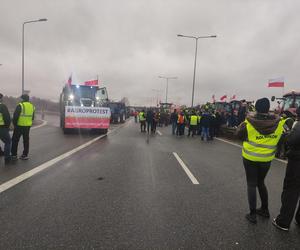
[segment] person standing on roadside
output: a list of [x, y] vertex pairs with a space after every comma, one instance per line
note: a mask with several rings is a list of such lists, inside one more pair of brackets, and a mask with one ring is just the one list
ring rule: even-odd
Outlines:
[[5, 164], [8, 164], [11, 160], [10, 152], [11, 148], [11, 138], [9, 132], [10, 125], [11, 123], [11, 118], [8, 109], [6, 105], [2, 103], [3, 96], [4, 95], [0, 94], [0, 140], [3, 141], [4, 145], [4, 149], [3, 153]]
[[176, 134], [177, 136], [181, 136], [184, 135], [185, 121], [185, 117], [183, 112], [182, 112], [180, 113], [179, 113], [177, 121], [177, 129]]
[[174, 109], [173, 113], [172, 113], [170, 118], [172, 126], [172, 134], [175, 135], [176, 133], [177, 124], [178, 116], [177, 111], [178, 110]]
[[[267, 98], [263, 98], [256, 101], [255, 107], [256, 109], [256, 113], [247, 116], [246, 120], [238, 127], [237, 134], [239, 138], [243, 141], [243, 147], [242, 152], [244, 168], [245, 168], [247, 182], [248, 200], [250, 211], [250, 213], [246, 215], [246, 219], [253, 224], [257, 223], [256, 214], [266, 218], [270, 217], [268, 206], [268, 192], [264, 180], [270, 168], [272, 161], [275, 157], [277, 146], [281, 138], [284, 131], [284, 121], [281, 120], [279, 116], [275, 115], [269, 113], [270, 103]], [[257, 209], [257, 200], [256, 187], [258, 189], [261, 200], [261, 208]]]
[[141, 132], [146, 132], [146, 123], [145, 110], [141, 110], [143, 111], [139, 112], [139, 116], [140, 126]]
[[193, 138], [196, 133], [198, 122], [198, 117], [195, 112], [194, 110], [189, 117], [190, 117], [189, 126], [188, 135], [189, 137], [192, 132], [192, 136]]
[[208, 112], [208, 110], [205, 110], [205, 111], [202, 115], [200, 123], [201, 129], [201, 138], [202, 142], [204, 140], [208, 141], [210, 138], [209, 134], [210, 122], [211, 122], [210, 115]]
[[156, 133], [157, 126], [159, 119], [159, 111], [155, 111], [157, 112], [154, 112], [153, 119], [153, 133]]
[[273, 221], [273, 225], [282, 230], [288, 231], [296, 210], [298, 204], [298, 208], [295, 219], [296, 224], [300, 227], [300, 202], [298, 202], [300, 197], [300, 121], [300, 107], [296, 111], [297, 115], [297, 119], [293, 126], [291, 132], [286, 136], [285, 140], [287, 144], [288, 148], [287, 157], [288, 157], [288, 161], [286, 170], [286, 174], [284, 179], [283, 190], [281, 197], [282, 207], [281, 205], [280, 213]]
[[154, 114], [151, 108], [147, 111], [146, 117], [147, 125], [147, 132], [149, 135], [150, 131], [153, 132], [153, 126], [154, 118]]
[[24, 160], [28, 160], [29, 159], [28, 155], [29, 151], [29, 139], [30, 129], [32, 125], [34, 118], [35, 108], [33, 104], [29, 101], [29, 97], [26, 93], [21, 96], [22, 101], [18, 104], [14, 112], [13, 118], [14, 130], [12, 139], [12, 143], [11, 154], [12, 160], [17, 160], [18, 145], [21, 135], [23, 138], [23, 145], [24, 147], [23, 152], [20, 158], [20, 159]]

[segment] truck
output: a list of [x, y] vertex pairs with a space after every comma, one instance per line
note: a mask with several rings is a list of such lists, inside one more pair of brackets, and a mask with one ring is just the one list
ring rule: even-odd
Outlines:
[[73, 130], [77, 129], [92, 130], [98, 133], [102, 134], [106, 134], [110, 125], [110, 120], [111, 114], [110, 109], [111, 108], [107, 107], [108, 97], [107, 91], [105, 87], [101, 87], [101, 88], [97, 85], [91, 86], [76, 84], [77, 85], [70, 84], [66, 84], [63, 88], [60, 97], [60, 126], [65, 134]]
[[276, 98], [274, 95], [271, 99], [273, 101], [275, 101], [275, 99], [279, 100], [278, 102], [278, 106], [279, 106], [276, 111], [280, 114], [293, 119], [294, 121], [296, 117], [296, 110], [299, 106], [300, 108], [300, 91], [292, 91], [282, 95], [284, 96], [280, 98]]
[[214, 103], [215, 109], [217, 112], [227, 114], [231, 112], [231, 107], [230, 103], [221, 101], [218, 101]]

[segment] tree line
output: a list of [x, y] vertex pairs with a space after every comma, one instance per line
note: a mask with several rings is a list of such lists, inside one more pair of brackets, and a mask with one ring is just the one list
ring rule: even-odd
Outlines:
[[[32, 102], [36, 109], [36, 111], [42, 111], [59, 112], [59, 103], [48, 100], [43, 99], [36, 97], [31, 97], [30, 100]], [[4, 96], [3, 99], [3, 103], [6, 104], [9, 110], [14, 110], [15, 108], [21, 100], [22, 99], [10, 96]]]

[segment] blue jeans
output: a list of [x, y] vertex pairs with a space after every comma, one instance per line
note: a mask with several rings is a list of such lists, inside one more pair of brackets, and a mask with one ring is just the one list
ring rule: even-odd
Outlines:
[[172, 122], [172, 134], [175, 135], [176, 134], [177, 122]]
[[209, 138], [209, 128], [207, 127], [202, 127], [201, 138], [208, 140]]
[[4, 154], [5, 158], [6, 158], [10, 157], [11, 143], [11, 138], [9, 133], [9, 129], [7, 128], [0, 128], [0, 140], [2, 140], [4, 144]]

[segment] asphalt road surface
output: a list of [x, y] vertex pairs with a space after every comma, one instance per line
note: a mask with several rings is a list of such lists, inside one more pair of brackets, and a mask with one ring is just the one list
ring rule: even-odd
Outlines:
[[[0, 232], [0, 249], [300, 249], [300, 229], [293, 224], [289, 233], [277, 230], [271, 224], [271, 220], [258, 218], [258, 225], [249, 224], [244, 217], [248, 210], [244, 169], [242, 165], [240, 148], [217, 140], [208, 143], [201, 142], [199, 138], [175, 137], [170, 134], [170, 128], [159, 128], [159, 134], [149, 135], [139, 132], [139, 126], [131, 120], [120, 126], [113, 126], [109, 135], [105, 137], [86, 133], [82, 135], [77, 134], [63, 135], [58, 126], [57, 117], [47, 116], [48, 124], [31, 131], [30, 161], [20, 161], [10, 166], [0, 165]], [[280, 197], [285, 168], [285, 163], [274, 161], [267, 179], [269, 193], [271, 217], [276, 216], [280, 207]], [[43, 165], [43, 170], [28, 177], [28, 171], [33, 171]], [[9, 182], [13, 183], [5, 192], [1, 190]], [[20, 182], [20, 176], [27, 176], [25, 180]], [[85, 144], [94, 139], [92, 145]], [[86, 146], [78, 149], [81, 144]], [[71, 152], [75, 147], [77, 152]]]

